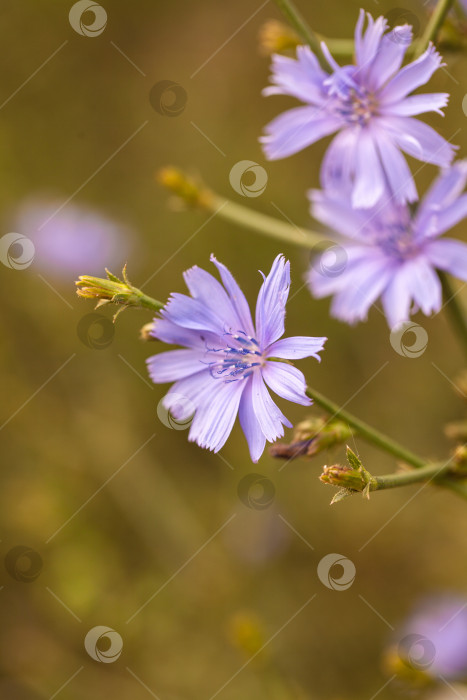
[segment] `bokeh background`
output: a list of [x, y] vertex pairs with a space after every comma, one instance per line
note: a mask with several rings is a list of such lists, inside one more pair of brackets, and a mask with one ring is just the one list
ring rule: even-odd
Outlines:
[[[218, 456], [187, 442], [187, 431], [167, 428], [156, 415], [165, 388], [149, 384], [144, 360], [160, 348], [138, 340], [139, 328], [152, 317], [143, 311], [127, 311], [118, 318], [113, 339], [96, 350], [76, 330], [93, 305], [75, 297], [73, 272], [35, 262], [21, 271], [1, 265], [1, 421], [0, 558], [18, 546], [30, 547], [43, 560], [32, 580], [24, 583], [19, 558], [15, 578], [1, 565], [0, 696], [13, 700], [98, 697], [174, 700], [208, 698], [296, 698], [341, 700], [406, 697], [407, 688], [389, 679], [381, 660], [391, 634], [421, 596], [441, 590], [462, 595], [467, 587], [465, 548], [466, 504], [452, 494], [426, 486], [390, 491], [329, 506], [334, 491], [317, 480], [323, 464], [343, 461], [343, 450], [286, 465], [266, 455], [253, 466], [239, 427]], [[139, 0], [103, 2], [109, 18], [105, 32], [93, 38], [77, 35], [67, 20], [72, 2], [2, 1], [0, 114], [1, 222], [3, 233], [18, 231], [34, 240], [35, 230], [18, 230], [18, 212], [28, 201], [47, 198], [61, 205], [91, 208], [126, 231], [111, 253], [115, 273], [127, 261], [131, 281], [160, 300], [183, 288], [182, 271], [195, 264], [208, 268], [210, 252], [228, 265], [253, 303], [261, 280], [257, 269], [267, 270], [278, 251], [291, 258], [293, 282], [286, 334], [326, 335], [329, 339], [321, 365], [309, 359], [300, 364], [312, 385], [428, 458], [442, 459], [450, 448], [442, 425], [464, 415], [465, 405], [451, 385], [464, 362], [443, 313], [432, 319], [418, 318], [430, 336], [426, 352], [417, 359], [404, 358], [392, 350], [384, 317], [374, 308], [367, 323], [351, 328], [328, 318], [329, 300], [314, 302], [302, 282], [310, 253], [257, 236], [215, 217], [202, 228], [208, 214], [174, 210], [154, 179], [157, 170], [168, 163], [186, 168], [224, 195], [272, 215], [279, 215], [272, 202], [298, 225], [310, 225], [305, 190], [316, 185], [326, 141], [286, 161], [265, 163], [257, 140], [265, 123], [293, 101], [259, 95], [268, 78], [268, 59], [258, 53], [258, 31], [267, 18], [280, 17], [273, 3]], [[302, 1], [299, 5], [316, 30], [328, 36], [350, 37], [360, 5], [374, 14], [397, 9], [414, 13], [423, 28], [427, 19], [422, 4], [339, 0], [323, 3]], [[466, 117], [463, 111], [467, 57], [452, 53], [447, 72], [437, 72], [430, 89], [453, 93], [445, 116], [428, 120], [466, 151]], [[268, 189], [257, 199], [243, 199], [229, 187], [229, 169], [242, 158], [258, 162], [268, 170]], [[335, 552], [351, 559], [356, 567], [355, 583], [345, 591], [331, 591], [318, 580], [317, 565], [324, 555]], [[102, 625], [116, 630], [123, 640], [123, 653], [116, 663], [98, 663], [85, 652], [84, 637], [90, 629]], [[170, 119], [155, 112], [148, 99], [152, 85], [162, 80], [174, 80], [187, 90], [184, 113]], [[249, 508], [238, 496], [239, 481], [255, 472], [272, 481], [276, 495], [267, 509]], [[358, 440], [356, 445], [369, 471], [384, 473], [395, 468], [393, 461]], [[286, 413], [295, 424], [307, 414], [302, 407], [287, 404]], [[436, 173], [427, 165], [417, 175], [421, 191]], [[98, 272], [94, 257], [80, 273]], [[466, 239], [465, 225], [455, 233]]]

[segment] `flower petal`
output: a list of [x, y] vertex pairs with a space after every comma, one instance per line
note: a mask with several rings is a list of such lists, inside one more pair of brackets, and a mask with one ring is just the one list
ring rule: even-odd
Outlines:
[[417, 115], [432, 111], [437, 112], [443, 116], [442, 108], [446, 107], [449, 99], [449, 94], [445, 93], [432, 93], [430, 94], [419, 94], [407, 97], [400, 101], [386, 105], [381, 104], [380, 109], [380, 113], [384, 115], [409, 116]]
[[265, 96], [277, 94], [284, 94], [292, 96], [306, 103], [322, 105], [326, 97], [322, 89], [322, 84], [328, 74], [321, 68], [317, 59], [308, 46], [298, 46], [296, 60], [276, 54], [272, 56], [272, 74], [271, 79], [272, 85], [262, 91]]
[[376, 149], [374, 136], [369, 129], [362, 129], [357, 142], [356, 153], [356, 162], [355, 183], [352, 194], [352, 205], [356, 208], [368, 208], [374, 206], [382, 196], [385, 190], [385, 181], [384, 174], [379, 155]]
[[311, 337], [297, 336], [282, 339], [275, 342], [268, 349], [268, 356], [286, 359], [295, 360], [313, 356], [320, 362], [321, 359], [318, 353], [324, 349], [324, 345], [327, 339], [326, 337]]
[[434, 240], [425, 246], [425, 255], [432, 265], [464, 281], [467, 281], [467, 244], [460, 241], [448, 238], [444, 238], [439, 240]]
[[433, 74], [442, 64], [442, 58], [433, 45], [431, 44], [425, 52], [416, 60], [410, 63], [400, 70], [387, 84], [380, 93], [380, 100], [386, 104], [396, 102], [402, 99], [417, 88], [427, 83]]
[[321, 186], [329, 192], [334, 193], [334, 192], [341, 193], [351, 188], [352, 184], [352, 178], [355, 168], [356, 151], [359, 131], [359, 128], [347, 128], [339, 133], [332, 141], [326, 153], [322, 162], [320, 174]]
[[283, 424], [290, 428], [292, 425], [285, 417], [271, 398], [262, 378], [261, 372], [254, 372], [252, 380], [252, 397], [253, 409], [262, 431], [268, 441], [271, 442], [284, 435]]
[[449, 165], [455, 153], [456, 148], [437, 133], [436, 131], [426, 124], [418, 120], [408, 117], [401, 117], [391, 116], [390, 118], [386, 117], [379, 120], [379, 124], [384, 125], [388, 132], [403, 151], [415, 158], [419, 160], [444, 167]]
[[381, 16], [374, 20], [372, 16], [367, 12], [368, 25], [364, 34], [362, 33], [365, 14], [361, 9], [355, 32], [355, 44], [356, 62], [359, 69], [359, 73], [365, 71], [365, 75], [370, 68], [370, 65], [377, 55], [380, 47], [380, 43], [387, 26], [387, 22], [385, 18]]
[[304, 376], [302, 372], [296, 368], [290, 365], [278, 362], [267, 362], [262, 371], [263, 378], [271, 390], [281, 397], [289, 401], [303, 405], [308, 406], [312, 404], [312, 400], [305, 395], [306, 385]]
[[379, 257], [372, 257], [358, 266], [358, 275], [346, 275], [347, 284], [335, 296], [331, 305], [331, 314], [336, 317], [351, 324], [361, 320], [366, 320], [369, 309], [384, 290], [392, 277], [394, 264], [389, 260]]
[[224, 264], [218, 262], [214, 255], [211, 255], [211, 260], [216, 266], [221, 276], [223, 284], [226, 289], [232, 304], [234, 306], [241, 325], [240, 328], [252, 337], [255, 334], [250, 309], [247, 301], [242, 291], [233, 276]]
[[409, 167], [404, 157], [386, 134], [378, 134], [377, 145], [389, 184], [392, 193], [396, 202], [402, 203], [407, 202], [413, 202], [418, 199], [418, 195], [415, 183]]
[[161, 311], [161, 316], [165, 319], [184, 328], [192, 329], [201, 331], [206, 330], [216, 334], [223, 335], [226, 324], [222, 318], [200, 301], [179, 293], [174, 293]]
[[378, 52], [371, 64], [367, 77], [368, 85], [375, 91], [379, 90], [393, 75], [399, 71], [407, 49], [411, 42], [412, 38], [412, 28], [408, 25], [402, 25], [394, 28], [382, 38]]
[[264, 349], [284, 334], [285, 309], [290, 287], [290, 263], [286, 261], [283, 255], [278, 255], [274, 261], [269, 274], [264, 280], [259, 292], [256, 307], [256, 329], [260, 347]]
[[225, 326], [235, 330], [240, 330], [241, 322], [235, 308], [223, 287], [210, 273], [197, 266], [194, 266], [183, 273], [185, 282], [193, 299], [196, 299], [209, 309], [217, 316], [224, 320]]
[[154, 383], [162, 383], [174, 381], [199, 372], [206, 368], [201, 364], [205, 356], [205, 350], [182, 349], [165, 352], [150, 357], [146, 360], [150, 377]]
[[395, 273], [385, 290], [382, 296], [382, 304], [390, 328], [393, 329], [408, 321], [410, 316], [411, 298], [409, 287], [409, 280], [402, 265]]
[[260, 424], [256, 416], [253, 408], [252, 387], [252, 378], [248, 378], [241, 399], [239, 409], [239, 417], [241, 426], [247, 440], [251, 458], [254, 463], [258, 462], [265, 448], [266, 439], [261, 429]]
[[201, 447], [217, 452], [223, 447], [231, 432], [236, 418], [241, 397], [246, 383], [240, 380], [227, 383], [218, 381], [217, 390], [211, 396], [209, 401], [204, 401], [201, 406], [197, 408], [189, 433], [189, 441], [195, 441]]
[[195, 348], [202, 348], [218, 346], [222, 342], [219, 335], [203, 331], [184, 328], [168, 320], [161, 318], [155, 318], [152, 326], [151, 335], [159, 340], [169, 344], [178, 345]]
[[311, 214], [315, 219], [328, 226], [334, 231], [345, 236], [358, 238], [358, 233], [362, 231], [368, 220], [369, 216], [367, 210], [358, 210], [352, 207], [350, 201], [344, 197], [335, 195], [331, 197], [327, 191], [317, 190], [311, 190], [307, 193], [311, 203]]
[[294, 154], [326, 136], [333, 133], [342, 125], [342, 121], [319, 108], [306, 106], [302, 106], [287, 111], [281, 114], [268, 124], [265, 129], [266, 135], [260, 138], [266, 157], [270, 160], [280, 159]]

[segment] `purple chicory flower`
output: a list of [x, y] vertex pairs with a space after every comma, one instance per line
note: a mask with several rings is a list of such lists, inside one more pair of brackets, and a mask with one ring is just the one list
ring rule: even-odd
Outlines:
[[132, 238], [132, 233], [127, 227], [106, 217], [98, 211], [84, 207], [70, 204], [61, 209], [63, 202], [51, 200], [26, 200], [18, 209], [15, 216], [15, 227], [17, 231], [31, 239], [35, 248], [34, 265], [51, 274], [68, 279], [78, 276], [85, 269], [91, 274], [99, 274], [105, 266], [112, 268], [122, 266], [125, 262]]
[[244, 294], [227, 268], [211, 256], [220, 274], [223, 286], [211, 274], [196, 266], [184, 272], [184, 278], [191, 296], [174, 293], [155, 322], [153, 334], [158, 340], [185, 347], [156, 355], [148, 359], [149, 374], [155, 383], [175, 382], [163, 400], [165, 409], [171, 412], [177, 421], [186, 421], [195, 409], [188, 439], [215, 452], [220, 450], [229, 436], [238, 412], [241, 426], [248, 442], [252, 460], [256, 463], [263, 452], [266, 440], [272, 442], [284, 435], [283, 426], [293, 427], [272, 400], [266, 385], [282, 398], [307, 406], [312, 403], [305, 393], [306, 386], [303, 374], [291, 364], [271, 359], [294, 360], [312, 356], [318, 359], [326, 338], [320, 337], [292, 337], [279, 340], [284, 333], [285, 308], [290, 286], [290, 263], [279, 254], [262, 285], [257, 300], [255, 325]]
[[313, 264], [308, 275], [309, 286], [315, 298], [334, 295], [330, 313], [339, 319], [351, 323], [366, 319], [370, 306], [381, 296], [384, 311], [391, 329], [399, 326], [408, 321], [410, 314], [419, 309], [426, 315], [439, 312], [442, 302], [441, 282], [434, 270], [439, 269], [467, 282], [467, 244], [451, 238], [439, 238], [449, 229], [467, 216], [467, 194], [462, 194], [467, 181], [467, 159], [457, 162], [441, 173], [413, 213], [408, 205], [396, 204], [388, 193], [374, 208], [357, 210], [352, 208], [349, 195], [312, 190], [309, 194], [312, 204], [311, 210], [314, 217], [345, 237], [340, 250], [345, 261], [336, 274], [327, 274], [325, 257], [320, 265]]
[[415, 183], [402, 151], [421, 161], [444, 167], [451, 163], [455, 148], [428, 125], [412, 117], [432, 110], [442, 114], [441, 109], [447, 104], [448, 94], [440, 93], [410, 95], [414, 90], [425, 84], [441, 65], [441, 57], [432, 45], [416, 60], [401, 68], [402, 61], [412, 37], [412, 28], [406, 24], [386, 34], [387, 22], [382, 16], [375, 20], [368, 14], [368, 26], [363, 34], [365, 14], [361, 9], [355, 32], [356, 65], [339, 66], [332, 57], [326, 45], [322, 44], [323, 52], [332, 70], [330, 75], [322, 69], [312, 51], [306, 46], [297, 47], [297, 60], [278, 55], [273, 56], [273, 85], [263, 91], [264, 95], [285, 94], [300, 99], [307, 104], [287, 111], [276, 118], [266, 128], [266, 135], [261, 139], [266, 156], [272, 160], [292, 155], [324, 137], [338, 132], [328, 149], [321, 167], [321, 186], [326, 189], [352, 185], [352, 207], [369, 208], [376, 204], [387, 188], [399, 203], [416, 201], [418, 197]]
[[434, 677], [441, 676], [450, 680], [467, 679], [467, 599], [455, 595], [439, 594], [421, 601], [408, 619], [397, 632], [395, 640], [400, 658], [414, 668]]

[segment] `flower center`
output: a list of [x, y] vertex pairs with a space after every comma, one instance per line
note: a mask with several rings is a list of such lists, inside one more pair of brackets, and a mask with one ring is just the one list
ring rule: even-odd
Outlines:
[[395, 258], [400, 261], [406, 260], [411, 257], [417, 254], [419, 250], [419, 246], [414, 239], [413, 233], [410, 227], [402, 223], [386, 224], [382, 229], [377, 228], [373, 233], [374, 241], [379, 247], [388, 257]]
[[[230, 382], [245, 379], [252, 374], [255, 369], [264, 365], [265, 359], [256, 339], [242, 331], [238, 331], [234, 333], [229, 331], [224, 334], [226, 337], [226, 346], [219, 348], [207, 348], [207, 356], [209, 361], [207, 363], [210, 367], [211, 376], [216, 379], [222, 379], [226, 382]], [[216, 357], [211, 353], [217, 353]]]
[[377, 112], [378, 108], [378, 102], [375, 95], [362, 86], [355, 80], [354, 75], [356, 68], [355, 66], [346, 66], [337, 71], [328, 78], [324, 83], [328, 89], [328, 95], [335, 98], [335, 111], [341, 117], [350, 125], [356, 125], [365, 126]]

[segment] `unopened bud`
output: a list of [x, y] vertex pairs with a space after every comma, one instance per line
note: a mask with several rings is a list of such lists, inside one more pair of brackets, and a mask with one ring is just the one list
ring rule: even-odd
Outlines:
[[293, 50], [302, 42], [297, 33], [286, 24], [276, 20], [272, 19], [265, 22], [260, 28], [258, 37], [259, 43], [259, 50], [261, 55], [268, 56], [274, 53], [281, 53], [288, 50]]
[[168, 166], [159, 170], [156, 175], [157, 182], [170, 191], [186, 204], [192, 207], [210, 208], [213, 198], [211, 191], [201, 183], [175, 167]]
[[467, 421], [459, 421], [457, 422], [453, 422], [446, 425], [444, 431], [446, 436], [451, 439], [460, 441], [467, 442]]
[[[377, 487], [377, 481], [364, 467], [358, 456], [347, 446], [347, 459], [349, 464], [344, 466], [340, 465], [325, 466], [319, 479], [324, 483], [339, 487], [346, 490], [362, 492], [369, 499], [369, 493]], [[333, 503], [343, 498], [334, 498]]]
[[154, 337], [153, 333], [155, 326], [154, 322], [152, 322], [145, 324], [140, 330], [140, 340], [147, 341], [155, 341], [158, 339]]
[[251, 657], [255, 656], [260, 649], [264, 646], [265, 641], [261, 624], [256, 615], [248, 612], [239, 612], [231, 618], [229, 622], [228, 635], [233, 645]]
[[270, 454], [274, 457], [288, 459], [292, 459], [303, 456], [313, 457], [323, 451], [337, 445], [344, 443], [353, 437], [353, 433], [347, 423], [338, 420], [332, 421], [325, 421], [325, 419], [316, 417], [311, 417], [297, 424], [294, 434], [292, 444], [276, 443], [270, 449]]

